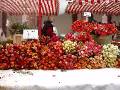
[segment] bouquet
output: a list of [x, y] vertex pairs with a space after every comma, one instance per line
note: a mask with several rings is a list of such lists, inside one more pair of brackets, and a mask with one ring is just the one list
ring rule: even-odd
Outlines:
[[110, 24], [98, 24], [96, 25], [95, 34], [98, 35], [102, 36], [115, 34], [117, 31], [117, 29], [114, 25]]
[[69, 40], [65, 41], [63, 43], [63, 50], [67, 53], [74, 53], [76, 51], [76, 47], [77, 43]]
[[84, 42], [86, 43], [81, 46], [79, 46], [81, 47], [77, 49], [78, 54], [79, 52], [79, 57], [83, 58], [84, 57], [93, 57], [93, 56], [101, 54], [102, 46], [97, 44], [94, 42]]
[[106, 62], [107, 67], [114, 67], [116, 65], [117, 55], [118, 55], [120, 51], [119, 52], [118, 46], [116, 46], [112, 44], [106, 44], [108, 45], [104, 45], [103, 48], [102, 52], [104, 59]]
[[93, 31], [94, 29], [94, 24], [88, 22], [86, 21], [79, 20], [75, 21], [72, 25], [72, 27], [71, 27], [73, 31], [80, 32], [89, 32], [89, 33]]

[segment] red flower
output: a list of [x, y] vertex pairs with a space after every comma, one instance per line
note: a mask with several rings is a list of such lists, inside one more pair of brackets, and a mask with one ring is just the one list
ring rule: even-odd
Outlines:
[[84, 43], [87, 41], [94, 41], [91, 35], [89, 34], [91, 33], [82, 32], [80, 33], [77, 35], [76, 34], [75, 40], [79, 42], [82, 41]]
[[55, 33], [51, 38], [50, 41], [55, 42], [59, 41], [61, 39], [57, 36], [56, 35]]
[[71, 33], [67, 33], [64, 38], [64, 39], [73, 41], [75, 39], [75, 35], [74, 35]]
[[78, 32], [92, 32], [94, 29], [94, 24], [84, 21], [80, 20], [78, 20], [74, 22], [72, 26], [72, 30]]
[[110, 24], [97, 24], [97, 27], [95, 31], [95, 34], [104, 36], [107, 35], [111, 35], [117, 32], [117, 29], [114, 25]]

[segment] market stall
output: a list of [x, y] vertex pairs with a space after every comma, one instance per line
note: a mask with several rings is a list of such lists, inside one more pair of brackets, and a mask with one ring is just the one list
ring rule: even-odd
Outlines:
[[38, 16], [39, 12], [39, 6], [41, 2], [41, 11], [42, 15], [57, 15], [59, 7], [58, 9], [58, 1], [56, 0], [47, 0], [49, 1], [45, 0], [25, 0], [27, 1], [23, 0], [1, 0], [0, 3], [1, 3], [0, 6], [1, 7], [0, 10], [3, 11], [4, 11], [10, 14], [11, 15], [18, 15], [29, 14], [27, 15], [32, 14], [37, 14]]
[[52, 0], [46, 1], [48, 0], [44, 1], [46, 0], [26, 0], [28, 1], [22, 0], [2, 0], [1, 2], [0, 0], [1, 5], [0, 3], [0, 10], [3, 11], [4, 11], [11, 15], [28, 15], [35, 14], [39, 16], [39, 21], [38, 19], [39, 27], [38, 25], [39, 31], [39, 35], [41, 35], [41, 30], [42, 26], [41, 28], [42, 20], [42, 15], [48, 15], [46, 16], [51, 15], [57, 15], [59, 10], [59, 4], [58, 0]]

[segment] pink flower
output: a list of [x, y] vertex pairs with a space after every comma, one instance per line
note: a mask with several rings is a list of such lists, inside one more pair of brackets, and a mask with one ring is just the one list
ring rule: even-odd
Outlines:
[[73, 41], [75, 37], [74, 36], [72, 33], [67, 33], [64, 38], [67, 40], [69, 40]]

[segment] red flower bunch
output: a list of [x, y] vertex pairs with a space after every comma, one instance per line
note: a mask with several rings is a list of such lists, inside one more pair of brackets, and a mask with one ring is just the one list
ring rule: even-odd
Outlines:
[[42, 35], [39, 39], [40, 43], [44, 45], [48, 44], [49, 40], [50, 42], [50, 38], [51, 37], [47, 36]]
[[79, 54], [79, 55], [81, 58], [84, 57], [89, 57], [101, 54], [102, 48], [102, 46], [97, 44], [94, 42], [90, 42], [92, 41], [88, 42], [85, 42], [85, 44], [79, 46], [78, 44], [77, 49], [77, 50]]
[[59, 41], [55, 42], [50, 42], [46, 45], [42, 46], [40, 53], [41, 51], [41, 59], [39, 63], [39, 67], [40, 69], [49, 70], [53, 70], [58, 69], [58, 67], [59, 57], [63, 55], [63, 53], [62, 42]]
[[51, 42], [55, 42], [60, 41], [60, 40], [59, 36], [53, 35], [50, 39]]
[[72, 33], [67, 33], [64, 38], [66, 40], [74, 41], [75, 39], [75, 35]]
[[76, 34], [75, 40], [79, 42], [82, 41], [84, 43], [87, 41], [94, 41], [91, 35], [89, 35], [91, 34], [86, 32], [83, 32], [79, 33], [77, 36]]
[[82, 21], [78, 20], [74, 22], [72, 26], [72, 30], [78, 32], [85, 32], [89, 33], [93, 31], [95, 31], [95, 34], [100, 35], [109, 35], [113, 34], [117, 32], [117, 29], [114, 25], [110, 24], [103, 24], [91, 23], [84, 21]]
[[96, 27], [95, 34], [105, 36], [105, 35], [109, 35], [113, 34], [117, 32], [117, 29], [114, 25], [110, 24], [97, 24]]
[[62, 55], [63, 53], [63, 49], [62, 42], [60, 41], [56, 41], [58, 42], [51, 42], [48, 44], [49, 50], [50, 48], [51, 52], [54, 52], [58, 57]]
[[[48, 49], [49, 50], [45, 49], [48, 51], [43, 51], [43, 53], [41, 57], [41, 60], [39, 62], [39, 69], [49, 70], [53, 70], [58, 69], [57, 65], [58, 61], [58, 58], [56, 54], [55, 53], [55, 52], [50, 51], [49, 47], [47, 47]], [[42, 52], [41, 51], [41, 53], [42, 53]]]
[[102, 48], [102, 46], [97, 44], [94, 42], [86, 42], [85, 44], [87, 47], [87, 51], [90, 53], [87, 55], [91, 56], [93, 55], [97, 55], [101, 54]]
[[91, 33], [84, 32], [80, 32], [80, 33], [75, 35], [71, 33], [66, 34], [64, 39], [67, 40], [80, 42], [80, 41], [84, 43], [87, 41], [94, 41], [91, 35], [89, 34]]
[[74, 22], [72, 26], [72, 30], [78, 32], [91, 32], [95, 29], [94, 28], [93, 26], [95, 25], [86, 21], [78, 20]]
[[39, 39], [39, 40], [42, 45], [46, 45], [50, 42], [55, 42], [60, 41], [60, 40], [59, 36], [54, 35], [50, 38], [51, 37], [42, 35]]
[[[41, 47], [40, 43], [37, 42], [39, 41], [27, 41], [20, 45], [12, 45], [14, 44], [6, 45], [6, 46], [1, 48], [0, 53], [0, 60], [1, 68], [4, 69], [10, 69], [8, 68], [13, 69], [36, 69], [38, 68], [35, 63], [36, 63], [36, 59], [37, 60], [39, 61], [41, 56], [41, 54], [39, 54], [39, 50]], [[7, 68], [4, 66], [5, 64], [1, 62], [5, 62], [7, 66]]]
[[69, 54], [61, 56], [59, 62], [58, 66], [61, 70], [62, 69], [66, 70], [75, 69], [74, 67], [75, 61], [76, 63], [77, 57], [76, 56], [71, 54]]

